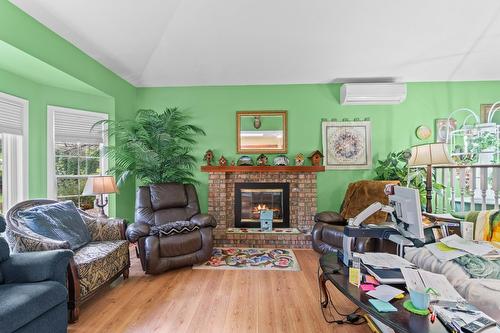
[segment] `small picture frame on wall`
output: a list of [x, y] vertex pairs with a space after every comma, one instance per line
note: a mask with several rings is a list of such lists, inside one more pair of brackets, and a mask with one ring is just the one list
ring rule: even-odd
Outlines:
[[[488, 119], [489, 113], [493, 105], [494, 104], [481, 104], [480, 107], [480, 119], [481, 123], [487, 123], [488, 121]], [[500, 113], [500, 105], [496, 104], [498, 105], [494, 108], [499, 110], [496, 112], [495, 116]], [[494, 118], [498, 119], [498, 117], [494, 117]]]
[[371, 125], [370, 121], [333, 121], [329, 122], [325, 121], [322, 124], [323, 152], [324, 158], [323, 162], [327, 170], [371, 169], [372, 164], [371, 145]]
[[456, 129], [456, 127], [457, 123], [455, 119], [451, 118], [449, 120], [446, 118], [442, 118], [440, 119], [436, 119], [435, 122], [435, 134], [436, 138], [435, 139], [437, 143], [446, 142], [447, 140], [447, 136], [452, 131]]

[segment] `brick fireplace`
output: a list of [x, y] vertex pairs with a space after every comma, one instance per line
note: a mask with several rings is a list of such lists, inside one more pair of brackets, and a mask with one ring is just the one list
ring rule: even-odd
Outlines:
[[[300, 167], [283, 167], [277, 166], [255, 167], [226, 167], [204, 166], [201, 170], [209, 173], [208, 213], [213, 215], [219, 223], [214, 231], [214, 240], [215, 246], [266, 247], [280, 247], [311, 248], [311, 232], [313, 225], [313, 217], [317, 210], [317, 195], [316, 172], [324, 171], [323, 167], [304, 166]], [[245, 184], [264, 184], [273, 185], [280, 184], [286, 184], [289, 204], [289, 228], [298, 228], [301, 232], [296, 234], [276, 233], [271, 234], [235, 233], [227, 232], [228, 228], [234, 228], [236, 219], [235, 208], [235, 188], [245, 188]], [[264, 185], [260, 187], [265, 189], [271, 186]]]

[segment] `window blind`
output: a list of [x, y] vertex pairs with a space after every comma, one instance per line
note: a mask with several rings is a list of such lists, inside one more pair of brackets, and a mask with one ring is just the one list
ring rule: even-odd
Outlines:
[[107, 114], [85, 111], [56, 107], [52, 107], [53, 111], [53, 116], [54, 136], [55, 142], [76, 143], [80, 143], [95, 144], [104, 143], [104, 126], [97, 126], [93, 128], [94, 124], [99, 121], [109, 119]]
[[27, 101], [21, 99], [16, 97], [1, 93], [0, 94], [0, 133], [5, 133], [17, 135], [23, 135], [23, 125], [25, 114], [27, 111]]

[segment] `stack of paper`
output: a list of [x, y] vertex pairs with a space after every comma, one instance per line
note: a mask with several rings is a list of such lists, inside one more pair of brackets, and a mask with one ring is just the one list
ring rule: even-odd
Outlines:
[[471, 254], [481, 256], [485, 255], [494, 250], [496, 250], [494, 246], [490, 244], [482, 242], [482, 243], [466, 240], [455, 234], [441, 239], [440, 241], [446, 245], [451, 248], [462, 250]]
[[425, 245], [425, 246], [438, 260], [443, 261], [449, 261], [464, 255], [468, 253], [467, 252], [453, 248], [449, 247], [445, 243], [437, 242], [438, 243], [433, 243]]
[[429, 288], [433, 289], [438, 295], [433, 295], [431, 292], [431, 298], [442, 301], [453, 301], [464, 300], [462, 298], [450, 283], [444, 275], [434, 273], [419, 269], [411, 269], [403, 268], [401, 271], [405, 279], [406, 285], [409, 290], [425, 291]]
[[412, 263], [405, 259], [396, 255], [391, 254], [387, 253], [373, 253], [369, 252], [365, 253], [356, 253], [352, 255], [360, 257], [364, 264], [376, 267], [387, 268], [396, 268], [411, 267], [415, 267]]

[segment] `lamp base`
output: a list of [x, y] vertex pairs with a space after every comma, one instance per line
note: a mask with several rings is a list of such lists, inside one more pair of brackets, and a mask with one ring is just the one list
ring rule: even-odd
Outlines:
[[99, 208], [98, 216], [96, 217], [101, 218], [108, 218], [108, 217], [105, 212], [104, 207], [106, 207], [108, 203], [108, 198], [106, 197], [104, 201], [104, 197], [101, 193], [100, 198], [101, 196], [100, 201], [98, 197], [97, 197], [95, 201], [95, 206]]

